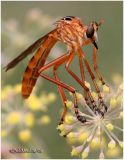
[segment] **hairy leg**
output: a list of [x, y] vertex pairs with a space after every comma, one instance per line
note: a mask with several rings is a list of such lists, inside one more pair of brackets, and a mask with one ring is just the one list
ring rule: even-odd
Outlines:
[[[63, 94], [64, 92], [63, 93], [63, 88], [67, 89], [68, 91], [72, 92], [74, 100], [74, 109], [77, 119], [83, 123], [86, 122], [86, 119], [82, 116], [79, 114], [77, 102], [76, 92], [74, 88], [62, 82], [58, 79], [58, 77], [55, 72], [55, 67], [54, 70], [55, 79], [52, 78], [46, 75], [42, 74], [43, 71], [53, 66], [59, 67], [58, 66], [60, 65], [68, 59], [68, 55], [66, 55], [61, 57], [60, 57], [57, 59], [51, 62], [44, 66], [39, 70], [40, 76], [52, 82], [53, 82], [53, 83], [58, 85], [60, 89], [60, 93], [64, 104], [65, 102], [65, 94]], [[64, 111], [62, 115], [62, 119], [65, 117], [67, 109], [67, 107], [64, 107]]]
[[[95, 77], [91, 69], [87, 60], [85, 56], [85, 53], [81, 50], [83, 49], [79, 48], [79, 52], [83, 59], [87, 69], [92, 80], [97, 93], [98, 93], [98, 96], [100, 101], [100, 105], [102, 105], [101, 112], [101, 113], [104, 117], [104, 113], [107, 111], [107, 107], [108, 108], [104, 102], [100, 92], [100, 90], [96, 82]], [[100, 112], [98, 108], [96, 111]]]

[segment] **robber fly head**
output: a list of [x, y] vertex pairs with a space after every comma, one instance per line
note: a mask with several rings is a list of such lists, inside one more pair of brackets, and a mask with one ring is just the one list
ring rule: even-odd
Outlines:
[[97, 50], [98, 48], [98, 47], [96, 43], [98, 40], [97, 33], [99, 26], [104, 22], [102, 21], [98, 22], [100, 23], [95, 22], [91, 22], [89, 26], [87, 27], [86, 34], [87, 38], [89, 38], [93, 41], [92, 42], [96, 48]]

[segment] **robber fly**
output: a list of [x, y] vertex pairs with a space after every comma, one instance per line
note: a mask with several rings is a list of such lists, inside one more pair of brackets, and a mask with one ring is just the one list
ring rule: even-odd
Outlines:
[[[66, 104], [67, 100], [65, 93], [65, 89], [72, 93], [74, 102], [74, 111], [77, 118], [80, 122], [85, 123], [87, 119], [81, 115], [80, 115], [77, 102], [76, 91], [74, 87], [67, 84], [61, 81], [57, 73], [57, 69], [63, 64], [65, 64], [65, 68], [70, 75], [81, 85], [84, 91], [85, 100], [88, 106], [93, 110], [95, 114], [98, 114], [104, 117], [104, 113], [107, 111], [107, 107], [103, 100], [101, 95], [100, 90], [96, 82], [95, 77], [82, 49], [82, 47], [86, 45], [93, 44], [93, 61], [94, 69], [99, 79], [104, 86], [105, 83], [100, 72], [99, 71], [97, 65], [97, 52], [98, 48], [97, 43], [97, 32], [99, 27], [103, 21], [98, 22], [91, 22], [89, 26], [86, 26], [79, 18], [72, 16], [67, 16], [55, 22], [56, 28], [44, 36], [40, 38], [13, 60], [5, 67], [6, 71], [14, 67], [22, 60], [30, 54], [32, 54], [36, 49], [36, 52], [29, 62], [27, 67], [24, 73], [22, 83], [22, 95], [25, 99], [29, 97], [37, 81], [38, 77], [42, 77], [52, 82], [57, 85], [63, 103], [64, 109], [61, 117], [60, 124], [63, 123], [65, 116], [67, 112], [67, 108]], [[66, 53], [52, 61], [46, 64], [45, 63], [50, 52], [53, 47], [58, 41], [64, 43], [67, 47], [67, 53]], [[86, 67], [90, 76], [96, 91], [98, 95], [100, 105], [98, 106], [94, 100], [91, 93], [90, 89], [86, 86], [85, 81], [84, 69], [83, 62]], [[70, 65], [76, 55], [78, 56], [81, 75], [81, 80], [69, 67]], [[46, 70], [52, 66], [53, 70], [54, 78], [52, 78], [42, 72]]]

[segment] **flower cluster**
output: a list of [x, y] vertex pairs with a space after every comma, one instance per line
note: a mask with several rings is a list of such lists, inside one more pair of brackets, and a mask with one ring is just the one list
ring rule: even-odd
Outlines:
[[49, 124], [51, 120], [49, 116], [47, 114], [47, 106], [56, 100], [56, 95], [53, 93], [52, 92], [47, 94], [48, 93], [41, 93], [38, 97], [36, 94], [36, 87], [29, 99], [25, 100], [22, 100], [21, 93], [21, 86], [22, 85], [18, 84], [14, 86], [12, 86], [8, 85], [3, 88], [1, 92], [2, 113], [2, 122], [1, 135], [3, 140], [9, 138], [11, 134], [11, 136], [18, 141], [19, 141], [26, 144], [28, 143], [32, 143], [32, 137], [34, 133], [32, 129], [38, 125], [49, 125]]
[[[62, 136], [66, 136], [67, 140], [68, 143], [72, 145], [71, 157], [72, 156], [78, 156], [84, 158], [82, 159], [89, 158], [94, 158], [99, 157], [99, 159], [110, 158], [120, 158], [122, 157], [123, 137], [122, 120], [123, 116], [122, 97], [122, 93], [123, 85], [121, 84], [114, 88], [110, 87], [110, 89], [106, 86], [101, 86], [102, 94], [103, 97], [105, 102], [109, 107], [103, 118], [102, 119], [100, 115], [95, 115], [93, 111], [87, 106], [82, 95], [83, 94], [77, 93], [78, 102], [83, 106], [82, 113], [80, 110], [80, 114], [85, 117], [86, 117], [87, 121], [87, 122], [83, 124], [83, 123], [79, 122], [76, 117], [72, 108], [73, 108], [73, 104], [71, 101], [67, 101], [67, 105], [70, 111], [66, 117], [65, 120], [64, 124], [58, 126], [57, 128], [61, 131], [60, 135]], [[94, 91], [92, 94], [97, 103], [98, 100], [97, 95]], [[118, 83], [118, 78], [114, 76], [114, 80]]]

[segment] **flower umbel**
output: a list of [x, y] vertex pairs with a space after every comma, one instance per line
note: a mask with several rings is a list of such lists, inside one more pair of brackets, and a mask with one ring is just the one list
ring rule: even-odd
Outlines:
[[[38, 96], [36, 93], [36, 87], [34, 90], [31, 96], [30, 97], [30, 101], [28, 100], [22, 100], [21, 95], [21, 84], [18, 84], [14, 86], [9, 85], [5, 86], [1, 91], [2, 111], [2, 120], [1, 135], [3, 142], [7, 141], [6, 147], [10, 141], [11, 145], [13, 145], [10, 139], [15, 139], [13, 140], [17, 143], [18, 147], [21, 142], [25, 146], [34, 146], [35, 148], [40, 147], [44, 148], [42, 143], [38, 144], [35, 134], [35, 130], [34, 127], [39, 127], [40, 125], [45, 126], [50, 124], [51, 123], [51, 119], [47, 112], [48, 105], [55, 101], [56, 97], [56, 96], [53, 92], [49, 93], [48, 94], [43, 92]], [[26, 157], [25, 153], [21, 153], [22, 158], [30, 158], [33, 157], [33, 153], [27, 153], [27, 157]], [[9, 149], [8, 148], [7, 153], [2, 153], [2, 156], [7, 155]], [[46, 152], [44, 152], [43, 157], [46, 157]], [[3, 149], [6, 148], [2, 141], [3, 147], [4, 145]], [[35, 158], [40, 158], [37, 154]], [[40, 140], [38, 139], [41, 143], [41, 138], [40, 136]], [[15, 148], [13, 147], [12, 147], [10, 148]]]
[[[96, 156], [100, 159], [102, 159], [112, 157], [111, 151], [112, 152], [113, 150], [115, 154], [113, 158], [117, 157], [117, 158], [121, 157], [122, 149], [123, 145], [122, 138], [122, 130], [123, 132], [122, 125], [123, 110], [122, 103], [122, 88], [120, 84], [115, 90], [111, 88], [111, 90], [104, 86], [102, 90], [102, 94], [104, 98], [105, 103], [109, 106], [107, 111], [104, 115], [104, 117], [101, 117], [101, 115], [95, 115], [93, 111], [87, 106], [83, 98], [83, 97], [79, 99], [79, 101], [84, 107], [83, 108], [83, 112], [80, 111], [80, 115], [86, 117], [87, 121], [86, 123], [82, 123], [78, 121], [74, 114], [72, 109], [73, 107], [70, 107], [71, 102], [70, 101], [66, 102], [69, 104], [70, 113], [66, 116], [64, 124], [63, 124], [58, 127], [61, 132], [60, 135], [63, 135], [67, 137], [67, 140], [72, 146], [71, 156], [79, 156], [83, 158], [83, 159], [92, 157], [93, 158], [97, 158], [91, 156], [93, 151], [96, 150], [100, 153]], [[95, 92], [93, 92], [93, 95], [95, 95]], [[118, 123], [116, 122], [121, 122], [117, 125]], [[96, 101], [98, 101], [97, 99], [96, 97]], [[73, 102], [72, 105], [73, 106]]]

